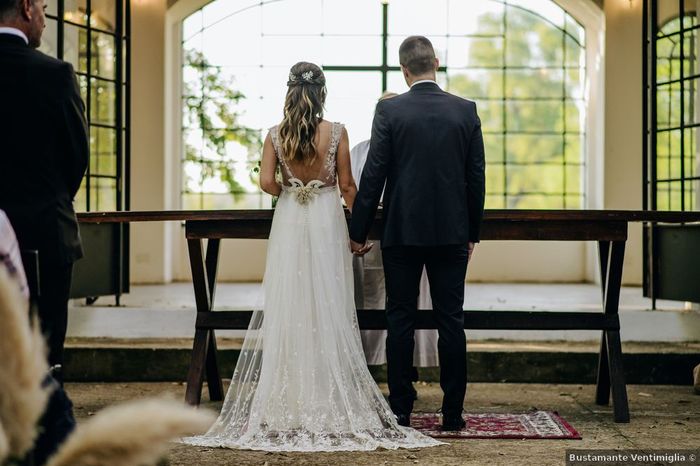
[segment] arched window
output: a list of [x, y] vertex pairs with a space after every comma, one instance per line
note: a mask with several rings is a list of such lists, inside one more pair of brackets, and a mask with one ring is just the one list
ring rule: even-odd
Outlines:
[[483, 125], [487, 155], [487, 208], [582, 208], [585, 201], [585, 163], [587, 91], [586, 72], [586, 30], [553, 0], [403, 0], [397, 1], [363, 0], [279, 0], [273, 1], [215, 0], [187, 17], [182, 23], [183, 81], [182, 208], [248, 208], [269, 206], [269, 197], [259, 194], [254, 169], [266, 129], [280, 121], [289, 67], [297, 60], [313, 61], [325, 69], [329, 91], [326, 117], [346, 123], [352, 145], [369, 137], [375, 102], [384, 90], [403, 92], [407, 90], [398, 65], [398, 46], [410, 34], [424, 34], [432, 40], [441, 63], [438, 81], [444, 89], [477, 102]]

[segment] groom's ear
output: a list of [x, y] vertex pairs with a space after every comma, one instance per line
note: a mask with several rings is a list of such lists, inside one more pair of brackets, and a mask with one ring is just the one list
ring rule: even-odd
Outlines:
[[437, 72], [438, 70], [440, 65], [439, 58], [436, 57], [434, 60], [435, 60], [434, 65], [434, 69], [437, 74]]

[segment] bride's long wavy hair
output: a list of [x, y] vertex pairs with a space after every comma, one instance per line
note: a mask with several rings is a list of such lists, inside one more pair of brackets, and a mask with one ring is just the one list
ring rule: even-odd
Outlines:
[[325, 76], [321, 68], [310, 62], [300, 62], [291, 67], [288, 82], [288, 89], [285, 100], [284, 111], [284, 117], [279, 127], [279, 134], [284, 156], [289, 160], [296, 160], [310, 165], [315, 162], [317, 150], [315, 140], [316, 130], [323, 117], [324, 106], [327, 93]]

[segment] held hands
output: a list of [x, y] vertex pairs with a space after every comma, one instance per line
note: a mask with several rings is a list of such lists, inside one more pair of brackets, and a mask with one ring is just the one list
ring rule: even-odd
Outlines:
[[350, 239], [350, 248], [353, 254], [359, 256], [363, 256], [372, 249], [374, 243], [367, 243], [369, 242], [362, 243], [358, 243]]

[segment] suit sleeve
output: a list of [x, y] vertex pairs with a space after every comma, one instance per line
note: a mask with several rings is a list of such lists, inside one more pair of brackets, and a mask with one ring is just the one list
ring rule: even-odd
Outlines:
[[61, 70], [63, 74], [62, 79], [63, 85], [61, 90], [62, 95], [59, 100], [61, 108], [60, 113], [63, 121], [62, 138], [62, 153], [63, 173], [71, 198], [75, 197], [79, 189], [89, 161], [89, 149], [87, 125], [85, 115], [85, 106], [81, 98], [76, 77], [72, 66], [67, 63]]
[[480, 120], [474, 103], [473, 108], [475, 123], [471, 133], [468, 148], [466, 173], [468, 210], [469, 220], [469, 242], [479, 242], [480, 238], [480, 230], [484, 211], [485, 193], [485, 161], [484, 146]]
[[349, 235], [352, 240], [359, 243], [364, 243], [372, 226], [385, 184], [390, 163], [391, 155], [391, 136], [390, 127], [383, 102], [380, 102], [377, 106], [372, 126], [371, 140], [366, 162], [362, 172], [359, 191], [353, 205], [352, 218]]

